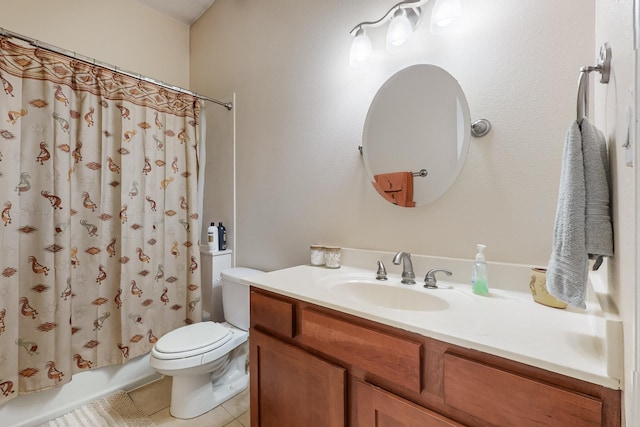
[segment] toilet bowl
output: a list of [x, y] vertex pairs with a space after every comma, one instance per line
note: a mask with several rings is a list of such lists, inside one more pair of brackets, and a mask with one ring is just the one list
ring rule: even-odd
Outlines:
[[181, 327], [166, 334], [157, 341], [151, 352], [150, 360], [151, 366], [163, 375], [172, 376], [172, 384], [170, 414], [177, 418], [187, 419], [196, 417], [210, 410], [244, 390], [248, 385], [248, 368], [249, 288], [248, 278], [263, 271], [246, 268], [233, 268], [222, 271], [222, 291], [225, 322], [221, 323], [206, 321]]

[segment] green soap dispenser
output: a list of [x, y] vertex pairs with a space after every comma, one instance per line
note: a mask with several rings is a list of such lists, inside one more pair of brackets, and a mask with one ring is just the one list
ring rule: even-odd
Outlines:
[[483, 244], [477, 244], [478, 252], [475, 257], [475, 261], [472, 268], [472, 290], [475, 294], [482, 295], [488, 295], [489, 293], [488, 282], [487, 265], [485, 261], [485, 257], [483, 251], [487, 246]]

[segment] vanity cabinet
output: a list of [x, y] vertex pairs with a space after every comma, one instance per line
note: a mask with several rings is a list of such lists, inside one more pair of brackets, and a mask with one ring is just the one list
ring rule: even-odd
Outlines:
[[619, 427], [621, 423], [621, 392], [492, 355], [450, 344], [403, 330], [252, 287], [250, 320], [251, 414], [252, 426], [376, 426], [380, 427], [421, 426], [533, 426], [578, 427], [593, 426]]

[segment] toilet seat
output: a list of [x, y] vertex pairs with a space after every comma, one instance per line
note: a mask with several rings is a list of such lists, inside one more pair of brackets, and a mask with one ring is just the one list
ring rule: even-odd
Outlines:
[[181, 359], [204, 354], [214, 350], [224, 345], [232, 339], [233, 333], [230, 329], [219, 323], [211, 322], [207, 321], [184, 326], [174, 330], [161, 337], [155, 344], [152, 351], [152, 355], [158, 359], [166, 360]]

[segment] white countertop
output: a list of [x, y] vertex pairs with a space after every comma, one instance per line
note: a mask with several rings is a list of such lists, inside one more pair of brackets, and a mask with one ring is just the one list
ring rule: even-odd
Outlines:
[[438, 283], [446, 289], [424, 289], [418, 277], [418, 285], [400, 285], [398, 276], [392, 274], [384, 285], [404, 287], [438, 296], [448, 302], [448, 308], [436, 311], [401, 310], [370, 305], [336, 292], [320, 284], [340, 275], [370, 275], [373, 280], [376, 274], [370, 270], [345, 266], [337, 270], [303, 265], [250, 277], [250, 282], [256, 287], [436, 339], [463, 347], [470, 348], [590, 382], [614, 389], [620, 389], [618, 351], [621, 344], [613, 340], [621, 335], [619, 321], [594, 314], [594, 310], [566, 309], [555, 309], [535, 303], [530, 294], [511, 290], [491, 289], [489, 297], [472, 294], [470, 285], [452, 282], [439, 278]]

